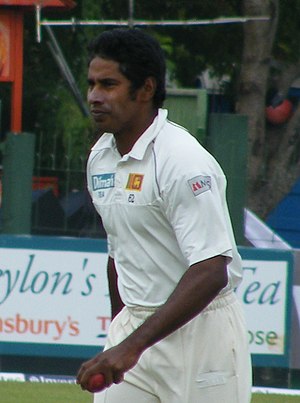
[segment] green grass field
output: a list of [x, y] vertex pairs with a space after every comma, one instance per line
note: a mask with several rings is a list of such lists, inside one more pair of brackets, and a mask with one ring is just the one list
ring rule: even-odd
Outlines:
[[[72, 384], [47, 384], [27, 382], [17, 382], [7, 381], [5, 382], [0, 382], [0, 399], [1, 403], [92, 403], [92, 396], [90, 393], [81, 391], [79, 386]], [[294, 396], [273, 395], [269, 394], [268, 395], [254, 394], [252, 399], [252, 403], [300, 403], [300, 397]]]
[[268, 395], [254, 394], [251, 403], [293, 403], [300, 402], [300, 396], [289, 396], [269, 394]]
[[88, 392], [83, 392], [79, 386], [74, 384], [58, 384], [23, 382], [4, 381], [0, 383], [0, 402], [3, 403], [93, 403], [92, 395]]

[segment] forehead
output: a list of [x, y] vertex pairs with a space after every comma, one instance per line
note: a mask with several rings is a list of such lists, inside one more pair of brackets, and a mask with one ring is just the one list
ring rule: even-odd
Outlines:
[[103, 57], [98, 57], [93, 58], [90, 63], [88, 69], [88, 75], [92, 77], [95, 76], [100, 77], [98, 76], [105, 77], [117, 77], [119, 78], [124, 77], [119, 68], [119, 63], [113, 60], [101, 58]]

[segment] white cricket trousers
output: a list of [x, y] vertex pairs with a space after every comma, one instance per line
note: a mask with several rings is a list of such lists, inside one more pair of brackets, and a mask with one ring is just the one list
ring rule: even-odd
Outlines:
[[[94, 395], [94, 403], [250, 403], [251, 398], [252, 375], [247, 333], [243, 312], [234, 292], [230, 292], [224, 296], [219, 296], [199, 315], [187, 324], [144, 352], [136, 366], [126, 373], [124, 382], [112, 386], [104, 391]], [[125, 307], [113, 321], [110, 327], [106, 349], [119, 343], [137, 328], [154, 311], [146, 308], [129, 308]]]

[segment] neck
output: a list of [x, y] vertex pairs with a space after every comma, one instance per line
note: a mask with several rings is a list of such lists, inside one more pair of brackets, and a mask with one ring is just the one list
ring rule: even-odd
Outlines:
[[155, 110], [145, 119], [143, 119], [140, 123], [137, 119], [135, 126], [125, 132], [120, 133], [114, 133], [117, 148], [121, 156], [127, 154], [133, 147], [136, 142], [142, 135], [152, 123], [159, 111]]

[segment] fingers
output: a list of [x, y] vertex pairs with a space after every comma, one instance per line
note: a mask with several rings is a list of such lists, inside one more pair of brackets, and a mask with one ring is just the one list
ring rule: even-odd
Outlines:
[[117, 370], [113, 367], [109, 365], [102, 358], [100, 354], [93, 359], [83, 363], [80, 368], [77, 375], [76, 383], [80, 385], [83, 390], [89, 390], [91, 389], [89, 385], [93, 376], [97, 374], [102, 374], [104, 378], [103, 383], [105, 388], [109, 387], [114, 383], [120, 383], [124, 380], [124, 376], [123, 372]]
[[89, 380], [92, 375], [97, 373], [97, 357], [83, 363], [80, 368], [77, 375], [76, 383], [80, 385], [83, 390], [87, 390], [88, 382]]
[[124, 381], [124, 373], [118, 372], [120, 373], [116, 372], [114, 375], [113, 379], [113, 383], [118, 384]]
[[88, 380], [90, 376], [90, 373], [88, 363], [84, 363], [80, 368], [77, 375], [76, 383], [80, 385], [83, 390], [86, 390]]

